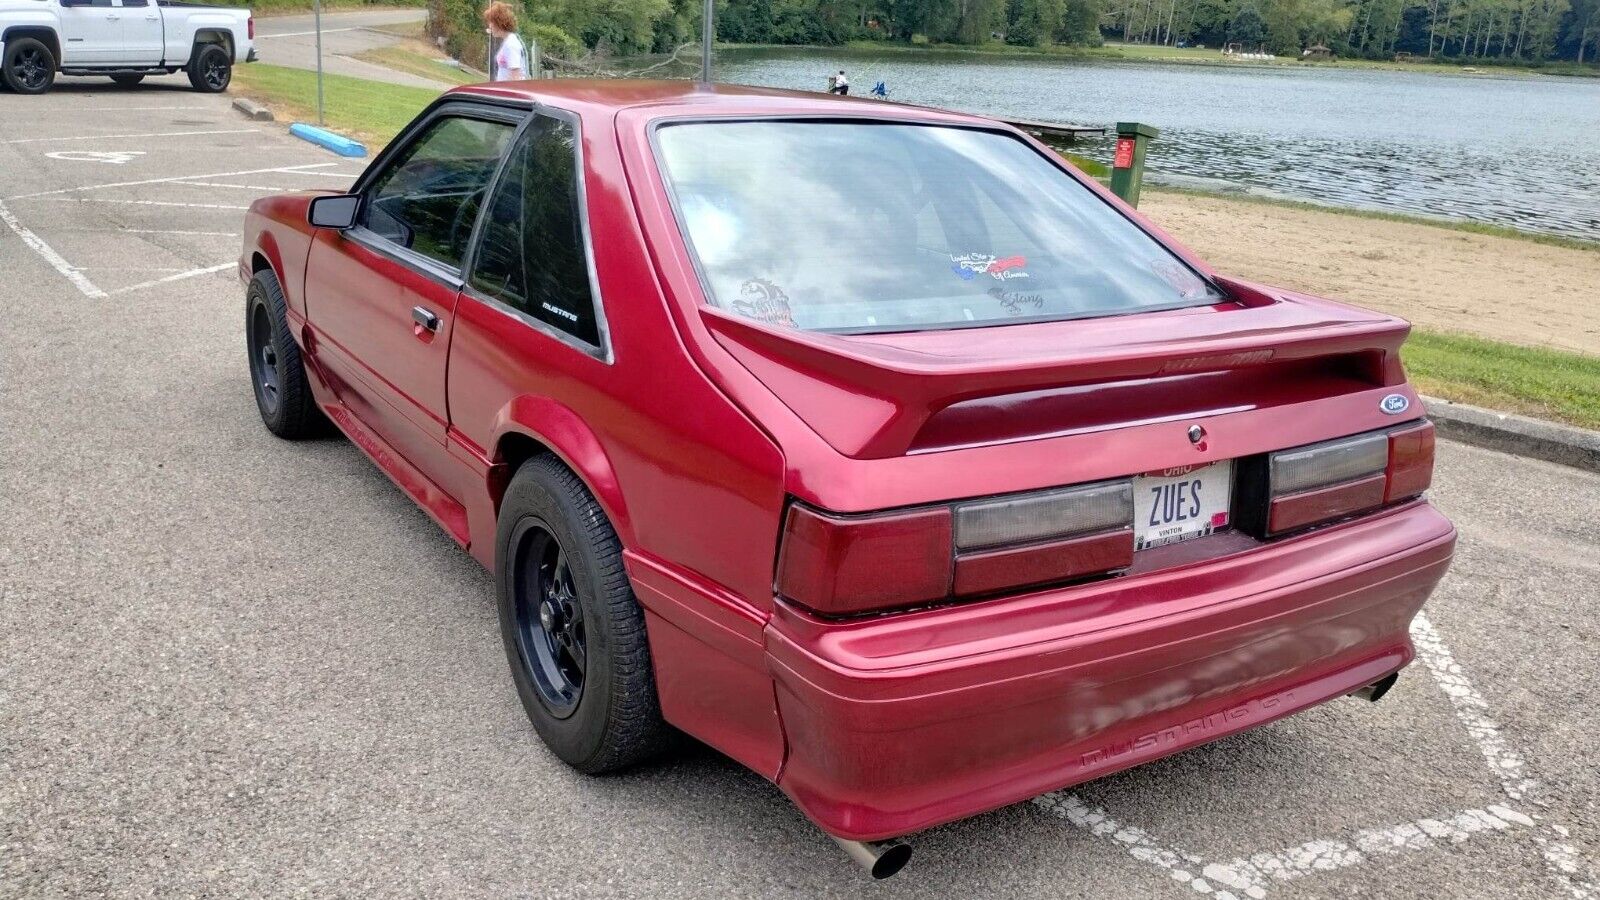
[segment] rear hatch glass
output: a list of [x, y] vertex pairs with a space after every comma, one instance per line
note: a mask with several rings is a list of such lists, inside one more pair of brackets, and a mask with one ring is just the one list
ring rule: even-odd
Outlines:
[[1103, 316], [1217, 303], [1225, 297], [1199, 274], [1033, 147], [1004, 132], [931, 125], [822, 121], [760, 121], [669, 123], [656, 133], [657, 155], [710, 304], [773, 325], [842, 333], [870, 333], [970, 327]]

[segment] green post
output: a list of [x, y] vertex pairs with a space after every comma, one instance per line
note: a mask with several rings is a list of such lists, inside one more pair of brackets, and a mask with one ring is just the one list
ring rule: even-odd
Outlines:
[[1117, 140], [1111, 182], [1111, 191], [1135, 208], [1138, 204], [1148, 142], [1159, 135], [1159, 130], [1154, 127], [1134, 122], [1120, 122], [1116, 124]]

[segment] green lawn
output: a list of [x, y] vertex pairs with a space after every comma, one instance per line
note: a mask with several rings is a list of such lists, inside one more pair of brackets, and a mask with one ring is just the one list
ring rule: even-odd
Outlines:
[[1446, 399], [1542, 418], [1557, 420], [1588, 428], [1600, 428], [1600, 357], [1564, 351], [1524, 347], [1460, 335], [1414, 331], [1401, 353], [1409, 375], [1421, 392]]
[[[377, 144], [387, 143], [440, 93], [429, 89], [397, 85], [337, 75], [326, 75], [325, 82], [326, 127]], [[266, 104], [279, 120], [316, 124], [316, 75], [310, 71], [257, 63], [236, 67], [231, 91]]]
[[453, 65], [445, 64], [436, 57], [402, 46], [397, 45], [377, 48], [357, 54], [355, 58], [401, 72], [450, 84], [466, 84], [477, 83], [487, 80], [485, 76], [467, 72]]

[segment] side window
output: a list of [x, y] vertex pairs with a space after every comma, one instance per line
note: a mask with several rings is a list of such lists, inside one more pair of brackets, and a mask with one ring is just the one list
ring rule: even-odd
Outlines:
[[540, 321], [593, 346], [600, 346], [595, 299], [592, 291], [581, 219], [576, 130], [564, 120], [541, 116], [533, 122], [515, 148], [494, 198], [470, 281], [473, 287]]
[[361, 224], [382, 238], [454, 268], [460, 268], [487, 187], [514, 130], [509, 124], [462, 117], [444, 117], [436, 121], [389, 165], [367, 189]]
[[120, 7], [127, 8], [141, 8], [149, 6], [149, 0], [121, 0]]

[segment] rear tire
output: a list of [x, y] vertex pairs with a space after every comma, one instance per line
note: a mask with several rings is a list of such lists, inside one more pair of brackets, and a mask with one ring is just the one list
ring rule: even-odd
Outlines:
[[250, 282], [246, 298], [246, 342], [249, 355], [249, 371], [259, 411], [264, 424], [271, 433], [286, 440], [298, 440], [325, 434], [325, 420], [315, 402], [300, 351], [288, 326], [285, 301], [276, 276], [269, 268], [257, 273]]
[[36, 95], [45, 93], [54, 84], [57, 62], [55, 56], [45, 44], [34, 38], [23, 37], [6, 42], [0, 62], [0, 80], [11, 90], [19, 94]]
[[207, 93], [219, 93], [226, 90], [231, 82], [233, 63], [229, 50], [218, 44], [205, 44], [199, 46], [187, 70], [189, 81], [195, 90]]
[[620, 542], [607, 517], [581, 480], [554, 455], [530, 458], [514, 475], [503, 498], [497, 532], [497, 602], [501, 631], [516, 688], [527, 715], [544, 742], [562, 760], [585, 774], [601, 774], [643, 761], [669, 745], [673, 736], [661, 716], [643, 615], [623, 567]]
[[123, 87], [134, 87], [141, 83], [146, 76], [143, 74], [121, 74], [110, 76], [112, 81], [116, 84]]

